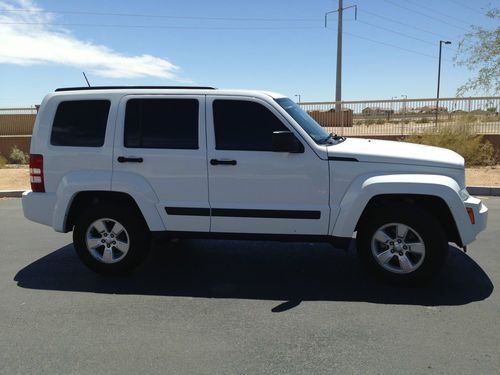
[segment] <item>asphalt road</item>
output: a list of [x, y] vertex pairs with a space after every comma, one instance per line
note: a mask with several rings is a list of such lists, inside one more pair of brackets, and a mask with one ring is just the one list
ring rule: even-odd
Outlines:
[[324, 244], [293, 244], [226, 241], [187, 241], [172, 250], [157, 245], [144, 267], [130, 278], [107, 279], [94, 274], [82, 266], [74, 254], [70, 234], [57, 234], [50, 229], [23, 219], [20, 199], [0, 200], [0, 373], [55, 374], [85, 373], [92, 374], [154, 373], [183, 374], [330, 374], [334, 373], [407, 374], [497, 374], [500, 367], [500, 293], [493, 287], [500, 282], [500, 198], [490, 198], [485, 201], [490, 209], [489, 227], [470, 248], [467, 256], [452, 246], [447, 266], [430, 287], [409, 289], [386, 286], [367, 278], [361, 270], [353, 251], [346, 253]]

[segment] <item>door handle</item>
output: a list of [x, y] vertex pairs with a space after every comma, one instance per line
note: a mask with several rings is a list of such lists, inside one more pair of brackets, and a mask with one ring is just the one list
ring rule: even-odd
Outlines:
[[215, 166], [216, 165], [236, 165], [237, 163], [237, 161], [235, 160], [229, 160], [225, 159], [221, 160], [215, 159], [211, 159], [210, 162], [210, 164]]
[[141, 163], [143, 162], [143, 158], [141, 157], [129, 157], [119, 156], [117, 159], [118, 162], [123, 163], [128, 162], [137, 163]]

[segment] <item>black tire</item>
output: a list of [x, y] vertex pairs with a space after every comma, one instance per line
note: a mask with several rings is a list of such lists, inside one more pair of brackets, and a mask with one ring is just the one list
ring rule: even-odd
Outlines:
[[[130, 273], [144, 261], [151, 247], [151, 234], [146, 224], [140, 215], [136, 211], [122, 207], [107, 204], [103, 205], [93, 206], [84, 211], [76, 220], [73, 232], [73, 241], [76, 252], [81, 261], [91, 270], [100, 274], [109, 275], [121, 275]], [[125, 243], [129, 245], [125, 254], [112, 245], [112, 242], [101, 246], [103, 255], [105, 248], [108, 244], [116, 259], [113, 263], [107, 263], [98, 259], [101, 249], [100, 247], [95, 248], [92, 254], [87, 244], [87, 232], [92, 224], [101, 220], [99, 219], [111, 219], [103, 221], [107, 227], [109, 233], [104, 233], [110, 236], [115, 236], [112, 232], [113, 224], [113, 220], [122, 225], [125, 231], [120, 232], [115, 239], [120, 243]], [[94, 226], [91, 235], [93, 237], [98, 237], [97, 230]], [[119, 240], [118, 236], [122, 236]]]
[[[439, 221], [433, 216], [418, 206], [413, 204], [402, 203], [397, 205], [397, 209], [393, 206], [379, 206], [373, 209], [363, 217], [357, 232], [357, 249], [362, 263], [373, 275], [395, 284], [406, 285], [420, 285], [431, 281], [444, 265], [448, 251], [448, 244], [444, 229]], [[400, 243], [391, 240], [397, 231], [397, 226], [393, 227], [392, 223], [400, 223], [410, 228], [408, 236]], [[411, 251], [412, 241], [417, 244], [422, 240], [425, 247], [424, 255], [421, 259], [419, 254]], [[374, 238], [380, 228], [389, 235], [388, 245]], [[409, 271], [403, 269], [403, 258], [409, 259], [413, 270]], [[381, 255], [387, 250], [391, 252], [386, 253], [389, 260], [385, 262]], [[384, 267], [377, 260], [375, 254], [379, 255]], [[405, 251], [401, 246], [405, 245]], [[372, 251], [372, 244], [375, 250]]]

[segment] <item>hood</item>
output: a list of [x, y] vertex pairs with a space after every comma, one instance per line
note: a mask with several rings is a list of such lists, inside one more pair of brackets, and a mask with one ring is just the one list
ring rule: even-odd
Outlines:
[[334, 145], [328, 146], [328, 157], [339, 157], [354, 158], [361, 162], [366, 162], [385, 163], [415, 165], [461, 169], [464, 168], [464, 158], [455, 152], [448, 149], [404, 142], [355, 138], [348, 138], [344, 141]]

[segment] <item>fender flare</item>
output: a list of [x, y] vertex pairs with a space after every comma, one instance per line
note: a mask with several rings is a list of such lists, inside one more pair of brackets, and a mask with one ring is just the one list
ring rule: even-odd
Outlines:
[[358, 222], [365, 208], [372, 198], [377, 196], [394, 194], [401, 195], [422, 195], [433, 196], [441, 199], [446, 203], [455, 222], [460, 236], [464, 239], [464, 232], [468, 227], [469, 221], [464, 204], [460, 196], [460, 187], [456, 181], [450, 177], [440, 175], [418, 174], [395, 174], [379, 175], [371, 174], [359, 176], [352, 182], [341, 201], [339, 213], [333, 225], [332, 235], [340, 237], [352, 237]]
[[138, 206], [148, 226], [151, 231], [164, 231], [165, 227], [156, 207], [158, 199], [152, 188], [149, 184], [143, 177], [133, 173], [104, 171], [76, 171], [67, 174], [62, 178], [58, 186], [56, 194], [57, 199], [54, 208], [52, 223], [53, 228], [58, 232], [65, 232], [67, 218], [72, 202], [78, 193], [88, 191], [96, 191], [119, 192], [127, 194], [132, 197]]

